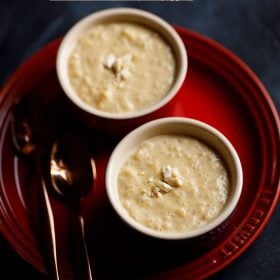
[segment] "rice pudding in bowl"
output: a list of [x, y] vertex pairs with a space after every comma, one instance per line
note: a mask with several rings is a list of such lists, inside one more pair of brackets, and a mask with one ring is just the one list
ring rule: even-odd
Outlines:
[[136, 129], [126, 136], [115, 149], [109, 161], [106, 173], [106, 188], [109, 199], [113, 207], [123, 220], [131, 226], [141, 232], [154, 237], [165, 239], [185, 239], [200, 236], [216, 228], [226, 220], [234, 209], [240, 197], [242, 186], [242, 168], [237, 154], [230, 142], [219, 132], [211, 126], [195, 120], [184, 118], [164, 118], [147, 123]]
[[138, 24], [126, 22], [109, 22], [97, 24], [88, 30], [78, 41], [69, 58], [68, 67], [68, 71], [70, 83], [73, 89], [82, 101], [99, 111], [118, 114], [124, 114], [142, 110], [156, 103], [160, 100], [165, 97], [174, 81], [175, 75], [175, 59], [171, 47], [155, 31]]
[[126, 8], [117, 8], [98, 12], [84, 18], [71, 28], [64, 38], [58, 51], [57, 60], [57, 72], [60, 83], [67, 97], [82, 111], [100, 120], [129, 120], [148, 116], [166, 107], [178, 92], [185, 78], [187, 70], [187, 54], [183, 42], [175, 30], [166, 22], [157, 16], [141, 10]]

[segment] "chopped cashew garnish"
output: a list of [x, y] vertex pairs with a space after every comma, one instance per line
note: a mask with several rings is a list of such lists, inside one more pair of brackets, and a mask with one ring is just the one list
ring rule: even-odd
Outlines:
[[172, 190], [172, 186], [171, 186], [168, 184], [164, 182], [160, 181], [159, 181], [157, 182], [156, 183], [157, 187], [159, 187], [161, 191], [165, 193], [170, 191]]
[[160, 191], [160, 188], [156, 186], [153, 186], [152, 189], [152, 195], [155, 196], [160, 197], [162, 195]]
[[103, 63], [104, 67], [112, 71], [116, 76], [116, 77], [118, 80], [123, 79], [128, 79], [131, 75], [130, 70], [129, 72], [130, 65], [131, 67], [132, 55], [130, 54], [128, 54], [118, 57], [110, 53], [106, 56], [105, 57]]
[[163, 167], [162, 170], [163, 181], [168, 184], [172, 186], [173, 187], [178, 187], [182, 186], [183, 182], [183, 179], [181, 175], [177, 169], [175, 168], [173, 168], [169, 165], [167, 165]]
[[116, 58], [113, 54], [109, 53], [104, 59], [103, 64], [106, 68], [111, 69], [114, 64], [116, 60]]
[[159, 197], [164, 194], [165, 194], [173, 190], [174, 187], [178, 187], [182, 186], [183, 182], [183, 179], [177, 169], [173, 168], [169, 165], [167, 165], [163, 167], [161, 171], [163, 180], [156, 180], [152, 177], [151, 176], [148, 180], [148, 184], [151, 185], [151, 196], [155, 196]]
[[120, 78], [124, 79], [128, 79], [131, 75], [131, 73], [126, 69], [122, 69], [119, 74]]

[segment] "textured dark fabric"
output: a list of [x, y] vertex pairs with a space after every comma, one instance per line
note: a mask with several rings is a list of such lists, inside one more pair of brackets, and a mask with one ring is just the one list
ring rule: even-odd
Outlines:
[[[100, 2], [93, 1], [89, 2], [55, 2], [44, 0], [0, 0], [0, 85], [4, 83], [12, 72], [31, 55], [53, 39], [64, 34], [70, 26], [82, 17], [94, 11], [110, 7], [135, 7], [150, 11], [162, 17], [171, 23], [183, 26], [201, 33], [218, 41], [236, 54], [252, 68], [267, 88], [279, 112], [280, 106], [280, 0], [237, 0], [233, 1], [225, 0], [198, 0], [183, 2], [110, 2], [106, 1]], [[241, 280], [250, 279], [268, 280], [280, 279], [280, 207], [278, 206], [272, 218], [260, 236], [244, 254], [224, 270], [215, 275], [213, 279]], [[40, 274], [11, 250], [4, 240], [0, 236], [0, 260], [1, 272], [0, 279], [49, 279], [45, 276]], [[7, 273], [5, 278], [2, 274], [3, 270]]]

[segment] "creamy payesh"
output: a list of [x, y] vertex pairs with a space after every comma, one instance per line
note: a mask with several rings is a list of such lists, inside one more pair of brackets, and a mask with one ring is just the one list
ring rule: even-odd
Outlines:
[[143, 26], [127, 22], [114, 22], [94, 25], [80, 37], [69, 58], [68, 69], [69, 79], [72, 87], [78, 96], [87, 104], [98, 110], [113, 113], [122, 113], [138, 111], [156, 103], [167, 94], [174, 80], [176, 64], [172, 49], [159, 34], [154, 31]]
[[182, 135], [161, 135], [146, 140], [140, 144], [138, 148], [130, 155], [122, 167], [118, 176], [118, 186], [119, 198], [123, 206], [132, 218], [144, 225], [157, 231], [170, 232], [184, 232], [196, 229], [208, 223], [220, 213], [226, 203], [229, 193], [229, 179], [227, 171], [222, 160], [217, 153], [202, 142], [196, 139]]

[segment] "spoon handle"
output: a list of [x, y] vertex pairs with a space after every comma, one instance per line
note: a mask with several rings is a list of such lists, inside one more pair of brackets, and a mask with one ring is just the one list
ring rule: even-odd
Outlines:
[[44, 256], [46, 263], [47, 268], [50, 274], [51, 279], [55, 280], [59, 280], [59, 275], [58, 271], [57, 258], [56, 241], [55, 234], [54, 219], [52, 210], [47, 189], [45, 181], [41, 175], [41, 185], [38, 189], [39, 193], [39, 200], [42, 204], [40, 207], [42, 216], [41, 214], [42, 223], [39, 229], [43, 231], [41, 235], [43, 246], [42, 250], [44, 251]]
[[72, 220], [73, 222], [73, 229], [75, 252], [74, 251], [75, 257], [75, 263], [77, 271], [78, 274], [77, 279], [84, 280], [92, 280], [92, 276], [89, 258], [85, 239], [84, 228], [84, 220], [81, 214], [80, 209], [80, 204], [74, 212], [73, 211], [74, 216]]

